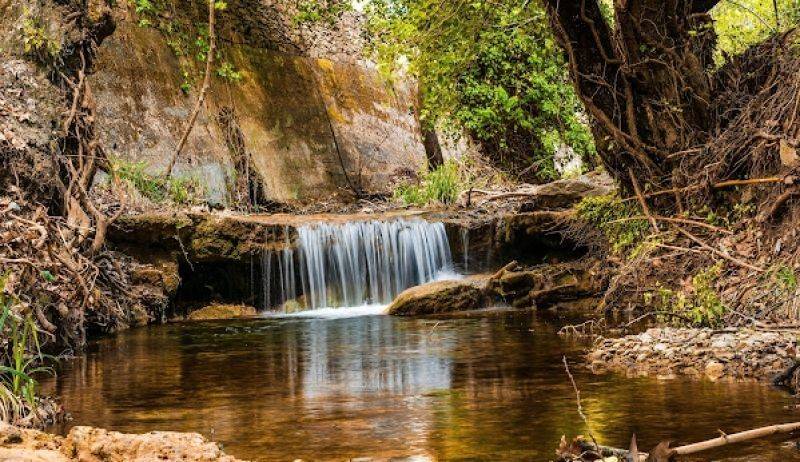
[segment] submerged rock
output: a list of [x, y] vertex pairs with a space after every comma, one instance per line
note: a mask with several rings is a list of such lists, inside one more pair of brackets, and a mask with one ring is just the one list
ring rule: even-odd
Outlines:
[[387, 310], [389, 315], [411, 316], [475, 310], [481, 308], [484, 303], [484, 295], [480, 280], [470, 279], [460, 280], [437, 281], [408, 289], [397, 296]]
[[236, 462], [240, 460], [225, 454], [218, 444], [209, 441], [198, 433], [165, 432], [157, 431], [144, 434], [127, 434], [91, 427], [80, 426], [74, 428], [64, 437], [54, 435], [35, 430], [19, 428], [0, 422], [0, 460], [7, 461], [66, 462], [148, 462], [157, 460], [191, 462]]
[[192, 312], [188, 316], [188, 320], [221, 320], [254, 316], [258, 313], [255, 308], [250, 306], [242, 305], [213, 304]]

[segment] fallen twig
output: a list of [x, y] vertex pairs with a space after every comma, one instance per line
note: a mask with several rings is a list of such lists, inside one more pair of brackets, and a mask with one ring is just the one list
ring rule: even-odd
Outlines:
[[562, 359], [565, 369], [575, 392], [576, 396], [577, 411], [586, 426], [588, 433], [594, 444], [595, 449], [598, 454], [602, 454], [601, 447], [598, 443], [591, 430], [591, 427], [587, 418], [583, 411], [580, 393], [580, 391], [569, 368], [568, 362], [566, 356], [563, 356]]

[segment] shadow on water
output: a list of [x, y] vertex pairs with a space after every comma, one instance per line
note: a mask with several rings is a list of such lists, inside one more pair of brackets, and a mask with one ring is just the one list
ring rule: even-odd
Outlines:
[[[431, 460], [550, 460], [562, 434], [575, 435], [586, 431], [575, 409], [574, 393], [561, 364], [562, 354], [570, 358], [596, 438], [605, 444], [624, 446], [634, 431], [640, 436], [640, 447], [651, 447], [661, 439], [691, 441], [714, 437], [718, 428], [731, 432], [770, 423], [797, 420], [797, 416], [784, 409], [788, 397], [764, 385], [672, 380], [630, 379], [613, 375], [593, 376], [579, 367], [583, 344], [558, 338], [552, 327], [527, 314], [481, 319], [425, 320], [374, 316], [339, 319], [281, 319], [177, 324], [133, 330], [96, 342], [86, 355], [65, 364], [58, 378], [45, 383], [47, 390], [60, 396], [75, 419], [69, 425], [94, 425], [125, 432], [160, 430], [197, 431], [222, 443], [230, 454], [256, 460], [342, 460], [351, 457], [397, 457], [418, 455]], [[800, 460], [795, 453], [768, 442], [748, 447], [743, 460], [752, 460], [757, 453], [764, 460]], [[730, 452], [711, 455], [721, 457], [742, 453]]]

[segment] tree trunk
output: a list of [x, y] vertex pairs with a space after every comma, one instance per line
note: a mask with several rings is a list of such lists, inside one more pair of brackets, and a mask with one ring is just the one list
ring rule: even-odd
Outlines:
[[444, 163], [443, 153], [441, 147], [437, 133], [434, 128], [429, 128], [422, 126], [423, 142], [428, 163], [428, 168], [431, 170], [435, 169]]
[[670, 182], [673, 167], [670, 154], [704, 142], [712, 121], [710, 104], [712, 97], [710, 66], [716, 39], [708, 12], [719, 0], [616, 0], [614, 4], [615, 26], [613, 32], [602, 13], [598, 0], [545, 0], [555, 37], [567, 55], [571, 76], [578, 94], [593, 119], [593, 130], [598, 146], [598, 152], [606, 167], [623, 185], [630, 186], [629, 168], [645, 184]]

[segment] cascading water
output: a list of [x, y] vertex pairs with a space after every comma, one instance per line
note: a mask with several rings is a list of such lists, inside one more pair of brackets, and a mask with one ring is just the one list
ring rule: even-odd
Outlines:
[[440, 273], [453, 271], [453, 262], [444, 224], [415, 219], [400, 219], [391, 221], [364, 221], [341, 223], [316, 223], [297, 226], [297, 245], [291, 246], [287, 232], [285, 250], [265, 252], [262, 256], [262, 300], [265, 309], [281, 309], [287, 311], [390, 303], [396, 295], [407, 288], [434, 280]]

